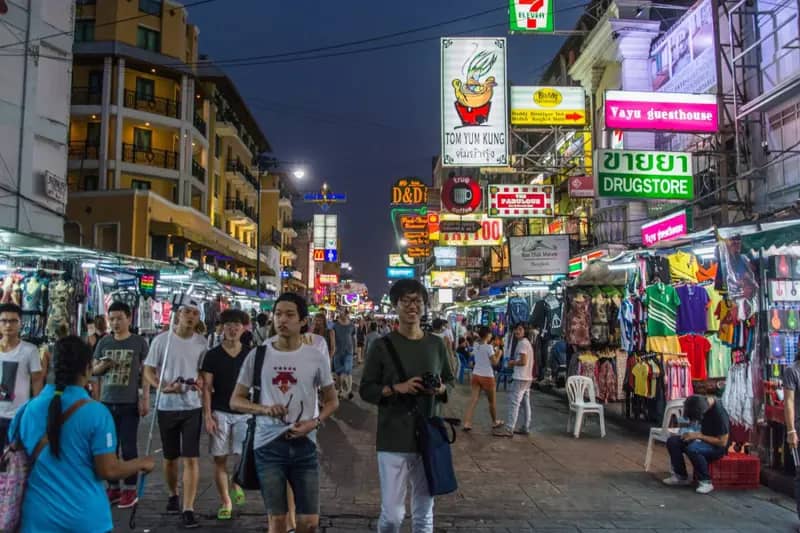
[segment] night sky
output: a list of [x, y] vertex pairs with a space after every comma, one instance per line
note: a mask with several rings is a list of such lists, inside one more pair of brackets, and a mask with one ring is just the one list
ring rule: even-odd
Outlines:
[[[417, 176], [430, 183], [432, 158], [440, 152], [440, 109], [439, 38], [443, 36], [507, 36], [507, 0], [407, 0], [399, 3], [382, 0], [306, 1], [222, 0], [188, 9], [190, 21], [200, 27], [200, 51], [219, 63], [233, 80], [261, 126], [279, 160], [304, 162], [307, 176], [295, 184], [300, 191], [318, 190], [325, 180], [334, 192], [347, 193], [349, 202], [329, 211], [339, 214], [340, 259], [352, 263], [354, 278], [366, 282], [374, 300], [386, 291], [387, 254], [397, 250], [389, 217], [390, 186], [400, 176]], [[535, 84], [563, 41], [561, 36], [509, 36], [508, 79], [514, 84]], [[225, 60], [315, 49], [438, 24], [469, 16], [464, 20], [413, 33], [344, 48], [329, 49], [311, 54], [252, 60], [249, 65], [225, 64]], [[572, 29], [586, 2], [575, 0], [556, 0], [556, 29]], [[332, 54], [419, 40], [425, 41], [376, 51], [299, 61], [299, 57]], [[313, 210], [305, 206], [295, 210], [295, 218], [310, 218]]]

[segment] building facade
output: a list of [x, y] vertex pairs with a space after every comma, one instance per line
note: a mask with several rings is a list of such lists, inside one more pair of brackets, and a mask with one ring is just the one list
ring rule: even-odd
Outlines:
[[0, 13], [0, 44], [4, 53], [0, 55], [0, 192], [0, 227], [24, 233], [41, 235], [56, 240], [62, 240], [64, 215], [67, 198], [67, 144], [69, 117], [69, 88], [72, 66], [72, 33], [75, 9], [72, 0], [28, 0], [7, 3], [7, 11]]

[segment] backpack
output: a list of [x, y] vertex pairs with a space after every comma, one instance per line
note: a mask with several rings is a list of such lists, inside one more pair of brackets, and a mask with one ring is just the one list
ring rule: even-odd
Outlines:
[[521, 297], [514, 296], [509, 298], [508, 301], [506, 315], [506, 321], [510, 329], [521, 323], [527, 324], [530, 316], [530, 308], [527, 300]]
[[[20, 438], [20, 427], [25, 408], [23, 407], [16, 425], [13, 439], [3, 452], [0, 462], [0, 531], [16, 531], [21, 521], [23, 499], [29, 475], [37, 459], [49, 442], [46, 432], [39, 440], [31, 457], [29, 457]], [[74, 402], [62, 416], [62, 427], [73, 414], [84, 405], [93, 401], [87, 398]]]

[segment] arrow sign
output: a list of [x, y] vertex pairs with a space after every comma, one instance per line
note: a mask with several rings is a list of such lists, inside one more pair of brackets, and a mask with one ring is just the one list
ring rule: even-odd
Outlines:
[[569, 113], [564, 116], [568, 120], [574, 120], [576, 121], [581, 119], [584, 117], [579, 113]]
[[333, 263], [337, 262], [338, 258], [338, 253], [336, 249], [326, 249], [324, 253], [325, 253], [325, 262]]
[[481, 229], [481, 224], [476, 221], [440, 221], [440, 231], [446, 233], [475, 233]]

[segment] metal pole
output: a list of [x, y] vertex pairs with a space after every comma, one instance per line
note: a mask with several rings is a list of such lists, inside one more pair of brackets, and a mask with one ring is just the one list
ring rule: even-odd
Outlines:
[[262, 176], [261, 165], [259, 161], [258, 170], [257, 197], [257, 235], [256, 239], [257, 253], [256, 276], [257, 286], [257, 297], [260, 298], [261, 290], [261, 283], [260, 279], [261, 267], [261, 191]]

